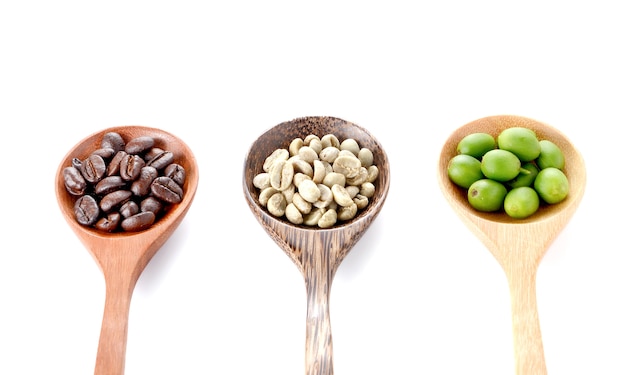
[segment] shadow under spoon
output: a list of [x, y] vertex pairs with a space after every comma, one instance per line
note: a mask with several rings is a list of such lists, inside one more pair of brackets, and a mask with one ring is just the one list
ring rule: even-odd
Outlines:
[[[378, 215], [386, 199], [389, 187], [389, 163], [385, 152], [377, 140], [366, 130], [355, 124], [334, 117], [303, 117], [279, 124], [262, 134], [251, 146], [244, 162], [243, 179], [243, 188], [245, 197], [250, 208], [257, 220], [268, 234], [291, 259], [304, 277], [307, 299], [305, 358], [305, 374], [310, 375], [333, 375], [333, 352], [329, 308], [331, 284], [340, 264]], [[374, 164], [379, 168], [379, 176], [375, 183], [376, 193], [370, 200], [368, 205], [351, 220], [327, 229], [292, 224], [283, 219], [272, 216], [265, 208], [260, 205], [258, 189], [253, 185], [253, 177], [262, 171], [264, 160], [277, 148], [288, 148], [290, 141], [298, 137], [303, 139], [311, 134], [321, 137], [327, 134], [333, 134], [340, 140], [351, 138], [355, 139], [361, 147], [368, 147], [374, 153]]]
[[[198, 169], [194, 155], [185, 143], [170, 133], [158, 129], [140, 126], [122, 126], [109, 128], [86, 137], [67, 153], [58, 168], [55, 184], [56, 196], [63, 216], [73, 231], [90, 253], [103, 273], [106, 288], [105, 303], [94, 373], [96, 375], [120, 375], [124, 373], [130, 304], [133, 291], [138, 279], [150, 260], [177, 228], [187, 213], [194, 198], [198, 182]], [[67, 192], [64, 184], [63, 169], [72, 164], [72, 159], [76, 157], [82, 160], [99, 147], [103, 135], [108, 132], [117, 132], [127, 141], [138, 136], [149, 136], [154, 138], [155, 146], [174, 154], [174, 160], [185, 169], [186, 177], [183, 188], [184, 193], [182, 201], [175, 205], [148, 229], [139, 232], [109, 233], [79, 224], [74, 217], [74, 198]]]
[[[583, 158], [566, 136], [554, 128], [543, 123], [524, 117], [503, 115], [482, 118], [467, 124], [456, 130], [445, 143], [441, 152], [438, 167], [438, 178], [443, 194], [454, 210], [466, 225], [482, 242], [490, 251], [502, 267], [506, 275], [510, 289], [516, 375], [545, 375], [547, 372], [536, 301], [536, 276], [539, 263], [552, 243], [573, 216], [583, 196], [586, 183], [586, 171]], [[564, 171], [570, 184], [570, 190], [566, 199], [558, 204], [543, 206], [534, 214], [528, 218], [522, 220], [510, 218], [504, 213], [490, 213], [478, 212], [470, 206], [467, 200], [467, 192], [452, 183], [447, 175], [448, 162], [456, 153], [456, 146], [463, 137], [471, 133], [481, 132], [488, 133], [496, 137], [502, 130], [515, 126], [525, 127], [534, 130], [539, 139], [547, 139], [559, 146], [565, 157]]]

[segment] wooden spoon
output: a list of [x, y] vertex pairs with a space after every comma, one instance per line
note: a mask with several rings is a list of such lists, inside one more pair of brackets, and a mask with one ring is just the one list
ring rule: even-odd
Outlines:
[[[543, 123], [527, 118], [517, 116], [504, 115], [482, 118], [467, 124], [456, 130], [445, 143], [440, 155], [438, 170], [438, 179], [444, 196], [469, 229], [484, 243], [503, 268], [508, 280], [511, 295], [516, 375], [541, 375], [547, 373], [545, 361], [536, 301], [536, 274], [540, 261], [552, 243], [569, 221], [576, 210], [583, 196], [586, 182], [586, 171], [583, 158], [568, 139], [559, 131]], [[458, 187], [451, 182], [447, 175], [448, 162], [456, 153], [456, 146], [463, 137], [471, 133], [480, 132], [489, 133], [495, 137], [503, 130], [515, 126], [525, 127], [534, 130], [539, 139], [547, 139], [558, 145], [563, 152], [566, 160], [564, 171], [570, 183], [570, 190], [567, 198], [558, 204], [540, 207], [537, 213], [526, 219], [521, 220], [508, 217], [505, 213], [484, 213], [474, 210], [468, 203], [466, 190]]]
[[[329, 311], [329, 301], [331, 284], [338, 267], [348, 253], [362, 236], [379, 213], [385, 201], [389, 187], [389, 163], [385, 152], [379, 142], [366, 130], [352, 123], [334, 117], [304, 117], [279, 124], [265, 132], [252, 145], [244, 162], [243, 189], [247, 202], [255, 217], [270, 236], [291, 259], [302, 273], [305, 282], [307, 298], [305, 362], [306, 375], [328, 375], [333, 374], [332, 340]], [[288, 148], [290, 141], [297, 137], [304, 138], [311, 134], [321, 137], [327, 134], [334, 134], [341, 141], [347, 138], [353, 138], [363, 147], [371, 149], [374, 155], [374, 163], [380, 170], [379, 176], [375, 184], [377, 193], [369, 202], [368, 206], [353, 219], [329, 229], [322, 229], [291, 224], [286, 219], [276, 218], [259, 204], [259, 191], [253, 184], [254, 176], [263, 171], [262, 167], [265, 159], [277, 148]]]
[[[158, 129], [139, 126], [121, 126], [106, 129], [86, 137], [67, 153], [58, 167], [55, 184], [58, 202], [63, 216], [71, 228], [91, 254], [103, 273], [106, 286], [106, 294], [104, 311], [94, 373], [98, 375], [120, 375], [124, 373], [130, 302], [134, 287], [143, 270], [158, 250], [172, 234], [186, 215], [194, 198], [198, 183], [198, 169], [194, 155], [185, 143], [173, 135]], [[155, 146], [174, 153], [174, 160], [186, 170], [186, 180], [183, 187], [184, 193], [183, 200], [169, 211], [150, 228], [141, 232], [127, 233], [106, 233], [79, 224], [75, 219], [73, 208], [75, 199], [65, 189], [62, 172], [64, 168], [71, 165], [72, 158], [84, 159], [94, 150], [100, 147], [102, 136], [108, 132], [118, 132], [126, 141], [139, 136], [152, 136], [155, 140]]]

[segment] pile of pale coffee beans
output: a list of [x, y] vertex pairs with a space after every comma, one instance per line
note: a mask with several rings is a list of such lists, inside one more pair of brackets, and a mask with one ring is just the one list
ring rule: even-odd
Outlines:
[[374, 156], [371, 150], [360, 146], [355, 139], [347, 138], [341, 141], [334, 134], [327, 134], [320, 137], [312, 134], [303, 138], [296, 138], [291, 141], [287, 149], [283, 148], [276, 149], [264, 160], [263, 171], [254, 176], [253, 183], [259, 191], [259, 203], [266, 208], [271, 215], [279, 218], [283, 217], [293, 224], [324, 228], [330, 228], [343, 221], [353, 219], [357, 213], [368, 205], [375, 192], [375, 182], [380, 172], [374, 162]]
[[104, 134], [99, 148], [83, 159], [76, 157], [72, 159], [71, 165], [64, 168], [63, 175], [66, 190], [75, 197], [74, 212], [77, 222], [83, 225], [92, 227], [105, 232], [133, 232], [145, 230], [151, 226], [173, 205], [181, 202], [184, 194], [183, 189], [186, 176], [186, 170], [175, 161], [173, 153], [155, 146], [155, 138], [148, 136], [140, 136], [126, 141], [117, 131]]

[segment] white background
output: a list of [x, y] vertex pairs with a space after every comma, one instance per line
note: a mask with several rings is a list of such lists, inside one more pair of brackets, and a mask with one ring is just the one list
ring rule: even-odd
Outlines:
[[626, 374], [626, 280], [624, 144], [626, 73], [624, 10], [618, 1], [476, 1], [390, 2], [206, 1], [13, 1], [0, 4], [0, 115], [2, 152], [0, 282], [0, 374], [91, 374], [93, 370], [104, 300], [104, 282], [98, 267], [61, 217], [54, 195], [54, 172], [65, 153], [84, 136], [111, 126], [135, 124], [161, 128], [182, 138], [195, 152], [202, 173], [195, 202], [181, 226], [150, 263], [136, 286], [130, 310], [126, 374], [298, 374], [304, 371], [305, 288], [297, 268], [261, 228], [246, 205], [241, 186], [243, 159], [250, 144], [268, 127], [299, 116], [324, 115], [339, 117], [366, 127], [384, 145], [391, 163], [391, 189], [382, 213], [339, 268], [330, 297], [336, 374], [514, 374], [508, 290], [504, 274], [485, 247], [465, 228], [444, 200], [435, 177], [440, 146], [455, 128], [480, 117], [501, 114], [524, 115], [547, 123], [563, 131], [584, 155], [588, 176], [586, 194], [574, 218], [552, 245], [538, 270], [537, 295], [547, 363], [551, 375], [592, 374]]

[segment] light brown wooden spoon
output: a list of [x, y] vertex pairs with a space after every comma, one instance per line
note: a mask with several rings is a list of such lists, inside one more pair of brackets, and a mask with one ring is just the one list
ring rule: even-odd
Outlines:
[[[253, 143], [245, 159], [243, 174], [243, 189], [246, 200], [255, 217], [270, 236], [297, 266], [304, 277], [307, 299], [305, 361], [305, 374], [310, 375], [333, 375], [333, 361], [332, 340], [329, 310], [329, 300], [332, 281], [340, 264], [378, 215], [386, 199], [390, 181], [388, 158], [380, 143], [365, 129], [355, 124], [333, 117], [304, 117], [282, 123], [268, 130]], [[353, 219], [329, 229], [321, 229], [291, 224], [285, 219], [277, 218], [268, 213], [266, 209], [259, 204], [259, 191], [253, 184], [254, 176], [263, 171], [262, 167], [266, 158], [277, 148], [288, 148], [290, 141], [297, 137], [304, 138], [311, 134], [321, 137], [327, 134], [334, 134], [341, 141], [347, 138], [353, 138], [363, 147], [371, 149], [374, 155], [374, 164], [380, 169], [379, 177], [375, 183], [376, 193], [366, 208]]]
[[[440, 155], [438, 170], [438, 178], [442, 192], [452, 207], [466, 225], [487, 247], [503, 268], [509, 283], [511, 297], [516, 375], [542, 375], [547, 373], [536, 301], [536, 275], [540, 261], [552, 243], [569, 221], [576, 210], [583, 196], [586, 182], [586, 171], [583, 158], [568, 139], [559, 131], [552, 127], [532, 119], [518, 116], [503, 115], [482, 118], [469, 123], [456, 130], [445, 143]], [[456, 153], [456, 146], [463, 137], [471, 133], [480, 132], [491, 133], [495, 138], [503, 129], [516, 126], [526, 127], [534, 130], [539, 139], [548, 139], [558, 145], [563, 152], [566, 160], [564, 171], [570, 183], [570, 191], [567, 198], [558, 204], [540, 207], [539, 211], [527, 219], [521, 220], [509, 218], [505, 213], [484, 213], [474, 210], [468, 203], [466, 190], [458, 187], [451, 182], [447, 175], [448, 162]]]
[[[94, 374], [99, 375], [120, 375], [124, 373], [130, 302], [136, 282], [150, 260], [176, 229], [187, 213], [196, 193], [198, 182], [198, 170], [194, 154], [184, 142], [168, 132], [158, 129], [140, 126], [121, 126], [106, 129], [86, 137], [67, 153], [58, 167], [55, 184], [57, 199], [63, 216], [71, 228], [96, 261], [104, 276], [106, 288], [105, 304]], [[75, 220], [73, 208], [75, 199], [65, 189], [62, 172], [64, 168], [71, 165], [72, 158], [84, 159], [94, 150], [100, 147], [102, 136], [107, 132], [118, 132], [126, 141], [139, 136], [152, 136], [155, 140], [155, 146], [174, 153], [174, 160], [185, 168], [186, 180], [183, 187], [184, 193], [183, 200], [172, 208], [150, 228], [141, 232], [127, 233], [106, 233], [81, 225]]]

